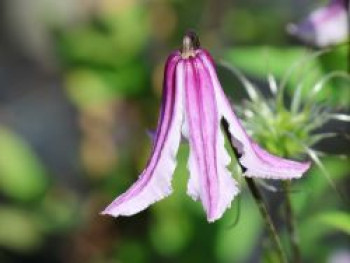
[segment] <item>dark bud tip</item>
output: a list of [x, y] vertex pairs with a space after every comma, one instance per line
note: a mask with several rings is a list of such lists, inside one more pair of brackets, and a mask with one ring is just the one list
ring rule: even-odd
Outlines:
[[183, 38], [183, 44], [182, 46], [181, 53], [184, 58], [187, 58], [195, 55], [195, 50], [199, 48], [200, 46], [199, 38], [198, 38], [197, 34], [193, 31], [187, 31]]

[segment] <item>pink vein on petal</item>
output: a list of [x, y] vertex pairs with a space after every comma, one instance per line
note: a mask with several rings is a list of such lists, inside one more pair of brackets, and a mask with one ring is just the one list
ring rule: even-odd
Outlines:
[[164, 81], [164, 87], [162, 103], [162, 107], [160, 115], [152, 153], [146, 167], [138, 179], [126, 192], [115, 199], [102, 213], [111, 215], [116, 217], [120, 215], [132, 215], [143, 210], [153, 203], [169, 195], [172, 191], [171, 184], [171, 180], [176, 164], [175, 156], [180, 142], [181, 128], [183, 117], [183, 73], [177, 65], [182, 63], [177, 52], [170, 56], [167, 62]]
[[229, 130], [231, 134], [233, 143], [241, 155], [240, 162], [247, 170], [245, 173], [246, 176], [255, 177], [275, 179], [286, 179], [299, 178], [309, 167], [311, 163], [302, 163], [289, 160], [275, 156], [260, 148], [260, 146], [253, 141], [247, 134], [239, 120], [234, 113], [232, 108], [221, 87], [216, 75], [215, 70], [211, 63], [212, 60], [210, 56], [206, 51], [202, 51], [199, 56], [208, 69], [210, 75], [214, 82], [215, 95], [222, 115], [225, 118], [229, 125]]

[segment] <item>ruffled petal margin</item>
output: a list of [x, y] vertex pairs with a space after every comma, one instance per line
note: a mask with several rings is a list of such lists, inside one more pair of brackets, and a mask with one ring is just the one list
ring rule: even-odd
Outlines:
[[230, 104], [223, 91], [216, 75], [211, 56], [206, 51], [202, 51], [199, 55], [200, 58], [209, 72], [210, 78], [213, 82], [216, 101], [219, 106], [220, 114], [228, 123], [233, 145], [234, 145], [240, 156], [239, 160], [242, 166], [246, 168], [244, 175], [250, 177], [256, 177], [268, 179], [286, 179], [299, 178], [310, 168], [310, 162], [303, 163], [289, 160], [275, 156], [260, 148], [261, 147], [249, 137], [239, 120], [236, 116]]
[[195, 200], [200, 199], [206, 212], [208, 221], [212, 222], [220, 218], [225, 211], [230, 205], [234, 197], [239, 191], [234, 180], [231, 175], [226, 166], [230, 163], [230, 158], [224, 146], [224, 137], [220, 128], [220, 118], [218, 110], [218, 106], [210, 77], [203, 64], [198, 58], [190, 58], [183, 64], [185, 75], [185, 124], [188, 130], [188, 134], [183, 134], [188, 136], [190, 148], [190, 153], [188, 167], [190, 173], [190, 177], [188, 185], [188, 194]]
[[177, 67], [180, 57], [177, 51], [169, 57], [166, 66], [164, 80], [164, 85], [162, 101], [162, 106], [154, 141], [152, 153], [146, 167], [137, 180], [126, 192], [115, 199], [101, 214], [107, 214], [116, 217], [120, 215], [127, 216], [135, 214], [145, 209], [155, 202], [171, 194], [172, 190], [171, 181], [176, 165], [176, 156], [180, 142], [181, 132], [181, 128], [183, 120], [183, 94], [184, 86], [183, 79], [178, 77], [183, 75], [183, 67]]

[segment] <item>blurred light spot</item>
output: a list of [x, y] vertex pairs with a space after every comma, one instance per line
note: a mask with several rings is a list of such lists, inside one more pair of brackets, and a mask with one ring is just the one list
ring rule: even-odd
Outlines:
[[0, 246], [11, 250], [24, 251], [29, 251], [34, 250], [40, 247], [42, 240], [42, 236], [40, 232], [40, 228], [35, 219], [32, 215], [27, 212], [18, 209], [0, 206]]
[[164, 60], [163, 60], [155, 66], [152, 73], [152, 86], [155, 93], [158, 97], [161, 97], [162, 93], [163, 80], [164, 70]]
[[94, 0], [96, 4], [102, 13], [112, 13], [119, 14], [123, 12], [124, 12], [130, 8], [135, 6], [136, 5], [140, 4], [140, 1], [136, 0], [126, 0], [128, 1], [122, 0]]
[[113, 104], [102, 104], [94, 107], [86, 108], [81, 114], [80, 122], [83, 133], [83, 138], [81, 144], [81, 154], [83, 163], [89, 175], [95, 177], [99, 177], [105, 175], [110, 172], [117, 162], [117, 152], [113, 135], [113, 128], [115, 125], [115, 113]]
[[41, 196], [45, 191], [48, 184], [44, 168], [35, 154], [26, 143], [22, 139], [12, 132], [1, 127], [0, 132], [0, 191], [4, 194], [16, 200], [25, 201], [33, 200]]
[[68, 73], [66, 77], [65, 83], [68, 93], [68, 95], [77, 107], [82, 108], [92, 105], [101, 104], [99, 103], [110, 101], [113, 99], [113, 92], [111, 88], [106, 84], [100, 76], [93, 71], [89, 70], [76, 70]]
[[327, 262], [330, 263], [349, 263], [350, 261], [350, 251], [348, 250], [338, 250], [332, 254]]
[[150, 7], [150, 15], [152, 28], [152, 32], [157, 39], [163, 41], [169, 39], [173, 34], [176, 28], [177, 24], [177, 17], [176, 13], [174, 9], [168, 2], [159, 0], [157, 1], [153, 1]]

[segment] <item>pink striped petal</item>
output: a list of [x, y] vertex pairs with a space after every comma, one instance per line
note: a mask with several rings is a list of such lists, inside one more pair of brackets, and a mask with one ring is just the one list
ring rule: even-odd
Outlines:
[[139, 212], [145, 209], [153, 203], [169, 195], [172, 191], [171, 180], [176, 164], [176, 154], [179, 146], [181, 133], [181, 128], [183, 120], [183, 93], [184, 87], [183, 78], [178, 76], [183, 76], [183, 67], [177, 67], [180, 57], [178, 51], [172, 55], [168, 59], [165, 72], [162, 105], [161, 113], [159, 118], [158, 125], [151, 157], [146, 167], [138, 179], [128, 190], [113, 201], [102, 213], [111, 215], [115, 217], [122, 215], [128, 216]]
[[220, 117], [212, 83], [208, 74], [202, 62], [197, 58], [189, 57], [183, 65], [185, 76], [185, 122], [184, 126], [187, 126], [190, 149], [188, 168], [190, 172], [190, 178], [188, 186], [188, 194], [195, 200], [200, 199], [207, 214], [208, 221], [211, 222], [221, 217], [224, 212], [230, 205], [233, 198], [239, 191], [234, 180], [226, 167], [230, 162], [230, 158], [224, 146], [224, 137], [220, 128]]
[[241, 124], [239, 120], [234, 113], [231, 106], [222, 89], [215, 72], [212, 59], [206, 51], [202, 51], [199, 56], [208, 70], [213, 84], [216, 101], [219, 106], [219, 114], [229, 123], [229, 131], [232, 137], [232, 142], [241, 156], [239, 162], [246, 168], [245, 175], [250, 177], [254, 177], [274, 179], [287, 179], [298, 178], [309, 169], [310, 163], [302, 163], [289, 160], [272, 155], [259, 147], [248, 135]]

